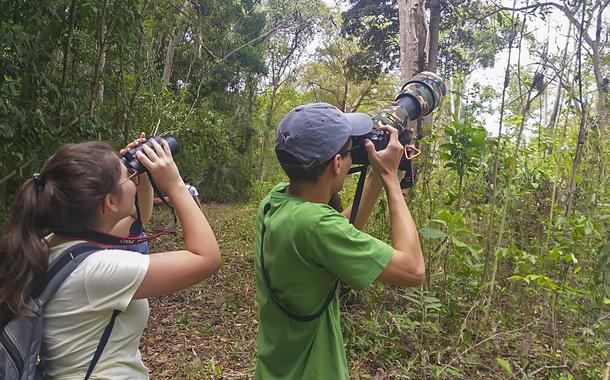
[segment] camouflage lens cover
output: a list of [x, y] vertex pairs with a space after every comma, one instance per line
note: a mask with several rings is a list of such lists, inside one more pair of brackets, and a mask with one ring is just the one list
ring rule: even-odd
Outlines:
[[427, 115], [433, 111], [436, 108], [441, 105], [446, 93], [446, 87], [442, 79], [437, 74], [430, 72], [421, 72], [408, 81], [402, 88], [398, 97], [406, 96], [413, 97], [420, 105], [420, 115], [410, 115], [412, 119]]
[[378, 111], [372, 118], [374, 125], [380, 126], [381, 125], [385, 125], [393, 127], [400, 133], [402, 132], [408, 120], [408, 116], [404, 108], [397, 103], [390, 103]]

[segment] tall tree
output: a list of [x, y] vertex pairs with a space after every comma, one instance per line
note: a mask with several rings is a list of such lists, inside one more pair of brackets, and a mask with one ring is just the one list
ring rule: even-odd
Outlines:
[[268, 69], [267, 77], [269, 97], [261, 139], [261, 151], [258, 172], [259, 181], [264, 178], [267, 147], [269, 143], [271, 131], [275, 129], [274, 117], [277, 106], [276, 97], [279, 90], [298, 66], [299, 59], [305, 52], [307, 43], [322, 24], [326, 7], [319, 1], [300, 3], [294, 3], [282, 0], [276, 0], [268, 5], [273, 5], [269, 17], [271, 23], [286, 25], [283, 29], [274, 35], [269, 41], [267, 57]]
[[402, 80], [408, 80], [417, 73], [425, 70], [427, 62], [427, 23], [423, 0], [399, 0], [398, 4], [400, 48], [400, 71]]

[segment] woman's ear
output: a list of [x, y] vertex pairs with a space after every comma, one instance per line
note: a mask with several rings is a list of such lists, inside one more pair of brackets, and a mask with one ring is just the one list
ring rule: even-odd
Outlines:
[[103, 215], [106, 211], [113, 212], [117, 212], [119, 207], [119, 201], [116, 197], [111, 194], [107, 194], [103, 199], [102, 209], [102, 213]]

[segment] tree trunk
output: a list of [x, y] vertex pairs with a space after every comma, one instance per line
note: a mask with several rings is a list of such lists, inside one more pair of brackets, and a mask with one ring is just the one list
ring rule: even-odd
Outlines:
[[592, 51], [592, 61], [597, 89], [597, 100], [596, 107], [598, 127], [601, 134], [604, 136], [608, 126], [608, 116], [607, 112], [608, 102], [608, 78], [603, 78], [602, 69], [603, 59], [601, 55], [601, 44], [602, 38], [601, 34], [604, 22], [603, 13], [605, 9], [609, 5], [608, 1], [597, 0], [596, 3], [598, 10], [596, 21], [595, 39], [589, 44]]
[[170, 36], [167, 48], [166, 53], [163, 71], [162, 80], [167, 84], [169, 84], [171, 76], [172, 69], [175, 50], [177, 45], [179, 34], [180, 33], [176, 32]]
[[565, 215], [569, 217], [573, 211], [573, 198], [576, 186], [575, 181], [576, 174], [578, 170], [578, 167], [582, 157], [582, 152], [586, 138], [586, 123], [585, 116], [581, 114], [579, 131], [576, 149], [575, 154], [573, 161], [569, 187], [568, 192], [568, 196], [566, 210]]
[[109, 35], [112, 35], [118, 18], [119, 8], [122, 3], [117, 0], [114, 4], [114, 11], [107, 26], [107, 20], [109, 0], [104, 0], [101, 11], [100, 20], [98, 24], [97, 35], [97, 42], [98, 48], [93, 80], [92, 79], [91, 94], [89, 108], [89, 114], [92, 116], [95, 112], [97, 105], [103, 103], [104, 87], [103, 76], [106, 60], [106, 55], [108, 48]]
[[[440, 21], [440, 0], [430, 0], [429, 6], [430, 12], [430, 18], [428, 40], [428, 58], [426, 71], [437, 72], [438, 52]], [[432, 113], [423, 118], [423, 127], [420, 132], [423, 137], [430, 137], [432, 130]]]
[[[489, 282], [488, 293], [483, 318], [483, 322], [486, 323], [494, 296], [495, 290], [495, 284], [497, 276], [499, 257], [499, 252], [503, 245], [504, 241], [504, 237], [507, 215], [510, 207], [511, 197], [507, 195], [504, 199], [500, 219], [500, 223], [496, 247], [494, 251], [494, 259], [492, 267], [491, 277]], [[519, 152], [521, 145], [526, 118], [529, 113], [531, 104], [533, 100], [532, 95], [534, 89], [533, 87], [529, 89], [526, 102], [520, 114], [524, 117], [520, 120], [516, 143], [513, 152]], [[506, 194], [511, 194], [512, 184], [513, 186], [516, 167], [516, 163], [513, 161], [509, 163], [509, 168], [508, 183], [506, 189]]]
[[[586, 137], [586, 104], [583, 99], [582, 66], [582, 48], [583, 36], [585, 32], [584, 28], [585, 6], [583, 2], [581, 24], [577, 48], [577, 76], [579, 93], [578, 102], [580, 105], [580, 122], [579, 131], [575, 154], [573, 161], [570, 183], [568, 190], [566, 209], [565, 214], [567, 217], [571, 216], [573, 209], [573, 198], [575, 190], [575, 178], [582, 155], [582, 149], [584, 145]], [[595, 47], [599, 45], [595, 44], [592, 45], [593, 51], [593, 55], [595, 58], [596, 52]], [[596, 66], [594, 61], [594, 72]], [[599, 119], [597, 123], [602, 123]], [[596, 74], [596, 81], [597, 79], [597, 72]]]
[[68, 69], [69, 61], [69, 55], [71, 48], [71, 44], [73, 32], [75, 24], [76, 0], [72, 0], [71, 2], [69, 14], [69, 28], [64, 47], [63, 64], [61, 84], [62, 90], [65, 86], [67, 78]]
[[[506, 107], [506, 96], [510, 82], [510, 75], [511, 57], [516, 28], [514, 10], [511, 18], [511, 22], [513, 26], [511, 30], [511, 34], [509, 38], [508, 55], [506, 67], [504, 74], [503, 90], [501, 99], [498, 132], [495, 150], [493, 154], [494, 158], [488, 190], [491, 198], [490, 203], [490, 211], [487, 219], [485, 236], [486, 240], [486, 245], [484, 259], [484, 266], [481, 280], [485, 280], [487, 277], [493, 243], [492, 236], [492, 232], [494, 225], [496, 209], [497, 188], [498, 166], [501, 146], [502, 132], [504, 114]], [[520, 44], [522, 39], [524, 24], [522, 24], [521, 33]], [[495, 252], [492, 254], [497, 257]]]
[[[183, 33], [182, 27], [179, 22], [175, 29], [174, 33], [170, 36], [167, 47], [163, 71], [162, 80], [167, 84], [169, 84], [171, 77], [174, 56], [176, 47], [181, 34]], [[183, 4], [180, 11], [180, 15], [185, 14], [190, 4], [191, 4], [189, 0], [186, 0]], [[199, 48], [202, 46], [199, 44]], [[199, 41], [199, 39], [196, 40]]]
[[106, 56], [106, 41], [107, 43], [106, 34], [107, 32], [106, 19], [108, 7], [108, 0], [104, 0], [98, 22], [97, 39], [98, 50], [91, 90], [89, 109], [89, 114], [93, 116], [98, 101], [102, 102], [100, 94], [103, 94], [103, 86], [101, 77], [105, 66]]
[[555, 99], [550, 117], [548, 122], [546, 125], [547, 130], [551, 131], [555, 128], [557, 120], [559, 115], [560, 107], [562, 96], [562, 88], [561, 83], [558, 83], [556, 92]]
[[601, 64], [601, 60], [599, 56], [599, 51], [597, 52], [598, 58], [593, 60], [595, 79], [596, 77], [597, 91], [596, 111], [597, 117], [597, 122], [599, 131], [603, 134], [607, 131], [608, 125], [608, 115], [607, 111], [608, 103], [608, 78], [603, 78], [600, 66]]
[[454, 95], [454, 83], [453, 74], [449, 79], [449, 93], [450, 109], [450, 113], [452, 117], [456, 115], [455, 111], [456, 111]]
[[425, 49], [426, 47], [427, 29], [425, 13], [423, 8], [424, 0], [398, 0], [399, 18], [400, 53], [401, 53], [400, 63], [401, 79], [404, 81], [409, 79], [419, 72], [424, 70], [427, 62]]
[[344, 95], [342, 105], [342, 111], [345, 112], [349, 112], [348, 96], [349, 92], [349, 84], [347, 78], [344, 85]]
[[275, 128], [272, 124], [273, 113], [275, 108], [275, 100], [278, 87], [274, 84], [271, 95], [270, 103], [267, 111], [265, 125], [265, 131], [263, 136], [260, 161], [259, 170], [259, 179], [261, 182], [264, 178], [265, 172], [265, 156], [267, 148], [267, 144], [269, 137], [269, 133]]
[[440, 0], [430, 0], [430, 7], [429, 5], [430, 12], [429, 35], [429, 42], [428, 61], [427, 70], [429, 71], [436, 72], [437, 68], [438, 54], [439, 34], [440, 24]]

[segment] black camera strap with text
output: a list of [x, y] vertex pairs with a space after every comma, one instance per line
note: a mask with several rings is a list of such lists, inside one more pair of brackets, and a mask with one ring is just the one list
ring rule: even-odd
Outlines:
[[83, 240], [89, 242], [113, 246], [128, 246], [143, 243], [157, 238], [161, 236], [172, 232], [168, 230], [162, 230], [146, 236], [118, 236], [94, 230], [85, 230], [81, 231], [71, 232], [54, 231], [56, 234], [76, 240]]

